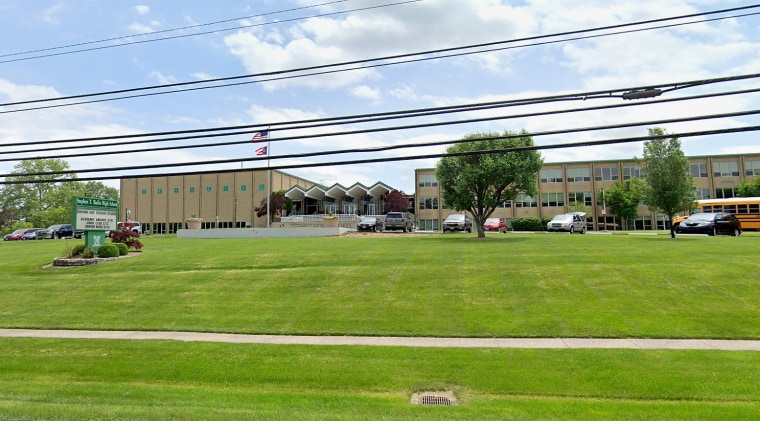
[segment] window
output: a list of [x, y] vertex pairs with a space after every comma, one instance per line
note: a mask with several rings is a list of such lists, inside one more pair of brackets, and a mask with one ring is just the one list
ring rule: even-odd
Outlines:
[[436, 187], [438, 186], [438, 182], [436, 176], [433, 174], [420, 174], [419, 177], [419, 187]]
[[207, 186], [206, 189], [206, 191], [210, 193], [211, 191], [212, 193], [212, 188], [211, 186]]
[[748, 176], [760, 176], [760, 160], [753, 160], [749, 161], [745, 161], [745, 175]]
[[587, 206], [592, 206], [592, 196], [591, 192], [568, 192], [568, 203], [571, 204], [576, 202], [580, 202]]
[[555, 169], [542, 169], [540, 172], [540, 183], [559, 183], [563, 182], [562, 170], [560, 167]]
[[423, 219], [419, 221], [419, 229], [425, 231], [434, 231], [439, 229], [439, 221], [436, 219]]
[[497, 208], [511, 208], [512, 206], [512, 201], [510, 200], [506, 200], [497, 206]]
[[707, 164], [705, 163], [696, 163], [694, 164], [690, 164], [690, 174], [695, 178], [705, 178], [708, 176], [707, 169]]
[[626, 180], [633, 178], [645, 178], [645, 172], [638, 166], [625, 166], [623, 169], [623, 179]]
[[177, 187], [176, 186], [173, 190], [174, 194], [179, 194], [179, 190], [181, 190]]
[[567, 168], [567, 182], [573, 182], [590, 181], [590, 168]]
[[225, 186], [227, 185], [223, 186], [223, 190], [224, 192], [228, 192], [229, 190], [229, 186]]
[[708, 199], [710, 198], [710, 190], [707, 188], [697, 188], [695, 191], [695, 196], [697, 200]]
[[419, 203], [420, 205], [420, 209], [438, 209], [439, 206], [438, 201], [438, 197], [420, 197]]
[[195, 187], [189, 187], [189, 192], [191, 193], [195, 193]]
[[721, 199], [737, 197], [736, 196], [735, 188], [716, 188], [716, 193], [715, 198]]
[[714, 177], [738, 177], [739, 175], [738, 163], [735, 161], [731, 162], [713, 162]]
[[531, 196], [520, 193], [515, 200], [515, 207], [519, 208], [524, 207], [526, 208], [537, 207], [537, 200]]
[[246, 190], [246, 185], [241, 185], [240, 187], [240, 191], [243, 192], [247, 191]]
[[163, 193], [163, 189], [162, 188], [158, 188], [157, 190], [157, 194], [160, 195], [164, 194]]
[[619, 172], [618, 167], [596, 167], [595, 170], [595, 181], [614, 181], [619, 179]]
[[141, 191], [142, 195], [147, 195], [147, 189], [142, 189]]
[[564, 207], [564, 193], [541, 193], [541, 207]]

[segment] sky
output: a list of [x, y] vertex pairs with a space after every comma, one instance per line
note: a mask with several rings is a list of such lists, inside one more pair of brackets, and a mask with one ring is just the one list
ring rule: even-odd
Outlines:
[[[189, 0], [0, 0], [0, 174], [10, 173], [21, 157], [54, 155], [67, 161], [73, 170], [95, 170], [78, 176], [151, 174], [289, 165], [285, 172], [328, 186], [384, 183], [399, 190], [414, 193], [414, 169], [435, 167], [438, 157], [358, 164], [297, 167], [301, 165], [360, 159], [386, 159], [444, 153], [446, 146], [424, 144], [459, 139], [468, 134], [525, 130], [534, 133], [745, 111], [760, 108], [760, 96], [755, 93], [646, 105], [658, 99], [760, 88], [757, 78], [672, 90], [655, 99], [627, 101], [617, 97], [593, 98], [366, 123], [347, 122], [331, 126], [278, 130], [277, 123], [579, 93], [610, 91], [760, 73], [760, 21], [759, 8], [666, 22], [690, 24], [618, 34], [608, 31], [572, 35], [605, 35], [568, 41], [571, 35], [499, 44], [487, 51], [470, 49], [471, 54], [442, 57], [440, 53], [415, 56], [423, 61], [386, 60], [369, 62], [383, 65], [317, 75], [290, 72], [277, 80], [235, 79], [252, 83], [121, 99], [105, 96], [18, 105], [12, 103], [264, 73], [528, 38], [753, 5], [745, 0], [340, 0], [227, 0], [220, 2]], [[251, 133], [160, 143], [132, 143], [141, 138], [114, 139], [97, 149], [20, 152], [44, 147], [54, 140], [117, 136], [235, 126], [252, 125], [249, 131], [271, 127], [268, 159], [241, 161], [255, 156]], [[748, 133], [682, 138], [682, 149], [687, 156], [760, 152], [758, 134]], [[541, 150], [545, 163], [626, 159], [642, 155], [642, 142]], [[625, 128], [533, 136], [536, 145], [552, 145], [647, 135], [648, 125]], [[757, 126], [757, 115], [660, 125], [670, 133]], [[536, 112], [621, 104], [632, 106], [603, 110], [525, 117]], [[368, 152], [324, 156], [277, 158], [281, 155], [316, 153], [351, 148], [370, 148]], [[239, 144], [166, 151], [144, 151], [165, 145], [188, 146], [222, 142]], [[106, 172], [99, 170], [137, 165], [162, 165], [152, 170]], [[120, 154], [68, 157], [76, 153], [120, 150]], [[196, 166], [169, 166], [223, 159], [231, 162]], [[371, 151], [393, 145], [421, 145], [413, 148]], [[440, 124], [391, 130], [378, 129], [428, 123]], [[447, 124], [477, 118], [495, 118], [487, 121]], [[277, 141], [281, 139], [320, 134], [325, 136]], [[102, 179], [104, 183], [118, 188], [118, 180]], [[379, 130], [341, 135], [337, 132]]]

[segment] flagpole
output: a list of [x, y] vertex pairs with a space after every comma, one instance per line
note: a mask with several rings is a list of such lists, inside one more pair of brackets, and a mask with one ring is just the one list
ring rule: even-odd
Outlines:
[[267, 133], [268, 131], [269, 136], [267, 136], [267, 191], [266, 195], [267, 203], [267, 228], [270, 228], [270, 224], [271, 216], [270, 211], [271, 181], [270, 158], [271, 152], [270, 143], [271, 133], [269, 128], [267, 128]]

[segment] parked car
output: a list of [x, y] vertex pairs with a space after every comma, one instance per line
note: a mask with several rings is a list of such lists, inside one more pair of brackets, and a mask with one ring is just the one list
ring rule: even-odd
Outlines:
[[384, 226], [385, 230], [401, 230], [404, 232], [412, 232], [414, 225], [413, 219], [409, 213], [403, 212], [390, 212], [386, 214], [384, 221]]
[[36, 240], [38, 230], [39, 231], [43, 229], [41, 228], [30, 228], [32, 229], [27, 229], [25, 233], [18, 239], [24, 241], [31, 240]]
[[73, 238], [81, 238], [83, 234], [81, 231], [74, 231], [71, 224], [56, 224], [52, 225], [46, 229], [37, 231], [37, 239], [50, 239]]
[[726, 234], [736, 236], [742, 235], [741, 225], [738, 219], [733, 214], [719, 212], [717, 213], [697, 213], [690, 216], [679, 224], [675, 229], [676, 233], [681, 234], [705, 234], [713, 236], [720, 234]]
[[39, 230], [36, 228], [21, 228], [23, 229], [18, 229], [4, 236], [4, 241], [14, 241], [21, 240], [24, 235], [28, 232], [37, 232], [32, 230]]
[[555, 215], [551, 221], [547, 225], [547, 232], [568, 232], [572, 234], [579, 231], [582, 235], [586, 233], [586, 212], [572, 212], [570, 213]]
[[357, 224], [357, 230], [360, 231], [382, 232], [384, 228], [384, 224], [381, 218], [373, 216], [362, 216]]
[[[124, 222], [117, 222], [117, 229], [120, 230], [128, 229], [134, 233], [142, 234], [142, 226], [140, 222], [134, 221], [128, 221]], [[108, 237], [111, 237], [111, 231], [106, 231], [105, 235]]]
[[499, 218], [487, 218], [483, 225], [484, 231], [491, 232], [496, 231], [494, 232], [507, 233], [507, 225], [505, 221]]
[[466, 215], [462, 214], [450, 214], [443, 222], [443, 232], [452, 231], [472, 232], [472, 221], [470, 217]]

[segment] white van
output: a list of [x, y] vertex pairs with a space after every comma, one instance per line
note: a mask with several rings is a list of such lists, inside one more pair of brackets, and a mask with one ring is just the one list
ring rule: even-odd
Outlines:
[[579, 231], [582, 235], [586, 233], [586, 212], [572, 212], [565, 214], [561, 214], [554, 216], [552, 220], [547, 225], [547, 232], [556, 232], [563, 231], [572, 234]]

